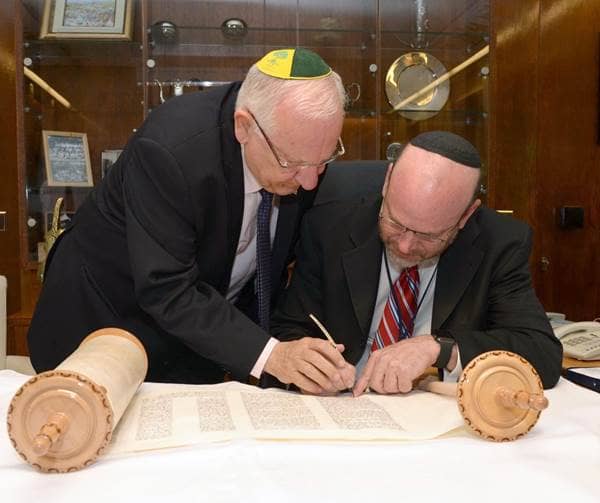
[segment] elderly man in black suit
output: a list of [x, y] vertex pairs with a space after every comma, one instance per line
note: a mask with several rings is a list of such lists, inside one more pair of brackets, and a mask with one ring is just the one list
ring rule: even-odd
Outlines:
[[226, 371], [239, 381], [268, 372], [284, 382], [304, 383], [296, 369], [309, 365], [319, 367], [323, 386], [339, 388], [353, 381], [353, 370], [335, 348], [319, 339], [279, 343], [268, 332], [269, 307], [285, 283], [300, 220], [314, 198], [314, 191], [327, 163], [344, 152], [340, 136], [344, 115], [345, 92], [339, 76], [315, 53], [301, 48], [272, 51], [250, 68], [245, 81], [173, 98], [154, 110], [129, 142], [120, 158], [78, 211], [71, 226], [59, 238], [47, 260], [45, 280], [28, 335], [32, 363], [38, 372], [53, 368], [72, 352], [89, 332], [105, 327], [126, 328], [141, 340], [150, 358], [147, 380], [192, 383], [222, 382]]
[[[480, 175], [480, 158], [475, 148], [463, 138], [447, 132], [427, 132], [419, 135], [408, 144], [395, 164], [389, 167], [381, 196], [366, 197], [358, 201], [335, 202], [316, 206], [306, 216], [303, 222], [295, 270], [290, 287], [282, 298], [271, 324], [273, 334], [281, 340], [291, 340], [308, 336], [319, 337], [319, 331], [307, 317], [310, 312], [320, 319], [337, 342], [345, 346], [344, 357], [356, 368], [357, 380], [353, 392], [359, 396], [367, 387], [381, 393], [410, 392], [414, 382], [430, 365], [439, 368], [445, 379], [457, 378], [461, 370], [471, 359], [488, 350], [503, 349], [512, 351], [529, 360], [539, 373], [545, 387], [552, 387], [560, 376], [562, 351], [532, 287], [528, 261], [531, 248], [531, 231], [526, 224], [483, 207], [477, 197]], [[309, 391], [315, 391], [319, 383], [312, 382]], [[336, 391], [322, 388], [316, 392]]]

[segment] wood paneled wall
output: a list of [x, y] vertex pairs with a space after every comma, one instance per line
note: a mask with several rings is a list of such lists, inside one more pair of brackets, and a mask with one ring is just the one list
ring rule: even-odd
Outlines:
[[[585, 0], [542, 0], [540, 14], [539, 88], [538, 117], [540, 126], [538, 134], [536, 222], [540, 240], [536, 251], [549, 259], [548, 274], [539, 274], [537, 278], [544, 303], [551, 310], [558, 310], [567, 305], [567, 314], [574, 319], [589, 319], [600, 315], [600, 261], [598, 257], [600, 246], [598, 197], [600, 193], [600, 148], [598, 142], [600, 2]], [[583, 206], [585, 213], [585, 227], [577, 230], [560, 230], [555, 223], [557, 209], [562, 206]]]
[[17, 63], [15, 56], [14, 38], [15, 30], [15, 3], [11, 1], [1, 1], [0, 6], [0, 147], [0, 211], [7, 211], [7, 224], [6, 231], [0, 231], [0, 274], [7, 276], [9, 286], [8, 291], [8, 312], [12, 312], [20, 307], [20, 284], [19, 223], [18, 176], [16, 123], [17, 119], [16, 78], [15, 68]]
[[502, 2], [493, 2], [491, 15], [493, 19], [491, 49], [493, 55], [491, 67], [491, 94], [490, 151], [491, 163], [488, 177], [489, 191], [489, 204], [496, 209], [512, 209], [517, 218], [523, 219], [532, 224], [534, 220], [535, 184], [534, 176], [536, 163], [538, 118], [537, 113], [537, 70], [539, 13], [539, 0], [509, 0]]
[[[517, 216], [530, 222], [535, 232], [532, 266], [536, 290], [546, 310], [565, 312], [573, 320], [591, 319], [600, 316], [600, 261], [597, 256], [600, 245], [600, 201], [599, 90], [600, 2], [584, 0], [505, 0], [493, 2], [492, 16], [495, 33], [491, 138], [490, 201], [494, 207], [514, 209]], [[557, 224], [557, 210], [563, 206], [582, 206], [585, 212], [584, 229], [562, 230]]]

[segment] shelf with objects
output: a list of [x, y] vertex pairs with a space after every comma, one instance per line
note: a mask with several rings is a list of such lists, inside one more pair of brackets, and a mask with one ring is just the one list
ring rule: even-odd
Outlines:
[[214, 83], [242, 80], [248, 68], [268, 51], [279, 48], [300, 46], [316, 51], [341, 76], [350, 98], [351, 108], [348, 116], [359, 119], [355, 126], [346, 120], [343, 133], [346, 150], [345, 159], [373, 158], [375, 154], [376, 134], [370, 123], [376, 121], [374, 92], [376, 77], [368, 68], [377, 59], [377, 1], [350, 0], [321, 3], [308, 0], [289, 2], [178, 2], [178, 9], [169, 9], [165, 2], [151, 1], [147, 3], [146, 29], [149, 39], [148, 46], [149, 68], [144, 86], [148, 88], [148, 105], [151, 109], [175, 95], [209, 88]]
[[[304, 46], [317, 51], [343, 77], [349, 100], [344, 133], [348, 160], [386, 158], [390, 144], [402, 143], [425, 129], [448, 129], [467, 136], [487, 158], [489, 57], [486, 53], [420, 96], [402, 105], [402, 100], [448, 73], [489, 47], [489, 1], [466, 2], [457, 0], [441, 4], [420, 0], [404, 2], [350, 0], [325, 6], [305, 0], [287, 6], [268, 2], [228, 3], [146, 0], [118, 2], [113, 23], [121, 22], [120, 32], [108, 33], [94, 23], [96, 13], [80, 12], [67, 2], [54, 0], [23, 0], [21, 4], [20, 58], [23, 62], [22, 88], [21, 169], [23, 176], [24, 261], [33, 268], [43, 256], [43, 246], [57, 198], [64, 197], [58, 224], [63, 225], [104, 173], [133, 130], [140, 125], [149, 112], [169, 98], [243, 78], [248, 67], [269, 49], [287, 46]], [[62, 174], [55, 158], [59, 147], [68, 148], [80, 164], [72, 175]], [[101, 2], [88, 2], [90, 8], [102, 9]]]
[[[243, 78], [246, 68], [268, 50], [284, 46], [303, 46], [316, 51], [341, 75], [349, 95], [348, 110], [344, 131], [347, 154], [344, 159], [385, 158], [390, 144], [404, 142], [421, 131], [433, 129], [448, 129], [468, 137], [481, 151], [486, 165], [487, 152], [488, 84], [490, 72], [487, 53], [489, 49], [489, 1], [469, 2], [456, 1], [438, 5], [423, 0], [401, 4], [379, 1], [367, 6], [364, 2], [348, 2], [344, 14], [300, 1], [296, 13], [278, 11], [274, 6], [262, 5], [257, 15], [239, 5], [192, 9], [190, 2], [184, 2], [181, 10], [169, 13], [160, 2], [149, 2], [147, 31], [149, 38], [147, 80], [140, 84], [148, 88], [148, 106], [150, 110], [171, 97]], [[464, 65], [447, 80], [416, 98], [398, 106], [402, 100], [460, 65]]]
[[[132, 133], [158, 105], [183, 93], [201, 92], [216, 85], [243, 79], [249, 66], [272, 48], [303, 46], [318, 52], [341, 76], [349, 98], [342, 137], [347, 151], [342, 160], [393, 158], [394, 148], [424, 130], [445, 129], [467, 136], [478, 147], [487, 165], [490, 59], [487, 54], [409, 104], [398, 107], [399, 101], [428, 85], [489, 45], [490, 21], [489, 0], [405, 0], [333, 0], [326, 2], [311, 0], [224, 2], [192, 0], [119, 0], [112, 23], [121, 24], [120, 33], [106, 33], [93, 14], [65, 12], [74, 8], [103, 8], [103, 0], [88, 0], [84, 3], [61, 0], [16, 0], [15, 36], [17, 113], [17, 140], [20, 249], [24, 298], [30, 298], [33, 306], [39, 290], [39, 271], [48, 243], [69, 220], [87, 195], [99, 184]], [[393, 66], [398, 74], [389, 90], [386, 76]], [[443, 68], [430, 66], [434, 57]], [[62, 197], [55, 219], [54, 211]]]
[[379, 56], [381, 77], [377, 100], [379, 111], [379, 151], [381, 156], [392, 160], [402, 145], [421, 132], [439, 129], [450, 131], [468, 138], [478, 149], [482, 158], [482, 188], [484, 193], [487, 177], [489, 121], [490, 43], [490, 0], [474, 2], [453, 2], [433, 3], [426, 0], [415, 0], [411, 9], [399, 9], [387, 1], [380, 8], [380, 45]]
[[[234, 10], [222, 12], [223, 21], [215, 26], [179, 24], [177, 17], [166, 21], [161, 17], [149, 19], [151, 23], [147, 29], [149, 36], [149, 58], [147, 62], [147, 81], [141, 84], [148, 88], [148, 105], [150, 110], [166, 100], [181, 94], [206, 89], [219, 84], [243, 79], [248, 68], [266, 52], [279, 48], [300, 46], [308, 48], [320, 54], [341, 76], [345, 84], [349, 100], [348, 116], [369, 119], [376, 118], [374, 93], [364, 93], [364, 89], [374, 87], [375, 77], [368, 68], [376, 58], [376, 43], [375, 26], [348, 16], [329, 21], [321, 20], [313, 24], [286, 25], [283, 20], [270, 26], [264, 22], [253, 26], [241, 17], [229, 17], [234, 15]], [[346, 158], [356, 159], [373, 157], [375, 140], [374, 131], [369, 135], [352, 135], [348, 121], [344, 133], [351, 139], [346, 145]], [[332, 28], [324, 28], [328, 21]]]
[[[93, 29], [95, 18], [90, 13], [81, 34], [67, 30], [80, 23], [79, 18], [68, 19], [69, 6], [62, 3], [64, 9], [62, 25], [58, 26], [54, 15], [59, 2], [21, 1], [22, 31], [19, 50], [22, 66], [22, 120], [20, 161], [23, 183], [23, 201], [21, 212], [24, 224], [22, 258], [28, 268], [41, 270], [50, 244], [70, 220], [87, 195], [102, 178], [132, 132], [143, 120], [143, 90], [136, 84], [141, 78], [142, 57], [140, 28], [136, 29], [134, 2], [124, 2], [125, 14], [130, 5], [131, 13], [123, 30], [130, 34], [126, 37], [113, 33], [103, 33], [101, 25]], [[118, 8], [114, 14], [118, 24], [119, 13]]]

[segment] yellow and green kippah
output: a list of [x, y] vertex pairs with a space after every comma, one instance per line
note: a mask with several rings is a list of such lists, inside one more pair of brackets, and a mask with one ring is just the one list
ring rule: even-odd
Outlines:
[[319, 55], [307, 49], [301, 48], [291, 48], [271, 51], [256, 63], [257, 68], [264, 74], [277, 78], [289, 80], [302, 80], [319, 79], [327, 76], [333, 71]]

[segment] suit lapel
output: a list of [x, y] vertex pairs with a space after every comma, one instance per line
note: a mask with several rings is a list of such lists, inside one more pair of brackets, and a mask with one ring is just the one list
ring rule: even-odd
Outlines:
[[377, 216], [382, 199], [378, 197], [375, 201], [369, 200], [365, 208], [359, 207], [351, 225], [350, 238], [356, 247], [344, 253], [342, 257], [342, 263], [355, 315], [363, 335], [367, 335], [371, 324], [371, 320], [376, 298], [381, 262], [382, 244], [378, 235]]
[[224, 295], [228, 289], [241, 229], [244, 205], [244, 187], [241, 148], [234, 134], [234, 128], [233, 115], [239, 84], [231, 86], [231, 91], [225, 96], [221, 111], [221, 144], [223, 163], [223, 172], [225, 179], [228, 218], [227, 219], [227, 247], [225, 251], [227, 268], [222, 276], [220, 290]]
[[291, 195], [280, 198], [279, 211], [272, 251], [271, 268], [271, 274], [272, 294], [274, 294], [278, 284], [281, 272], [284, 268], [288, 253], [293, 239], [296, 221], [299, 209], [296, 195]]
[[432, 329], [440, 328], [450, 315], [461, 298], [483, 259], [484, 252], [475, 246], [474, 242], [480, 231], [477, 222], [477, 212], [469, 220], [454, 242], [441, 256], [438, 267], [432, 318]]
[[[282, 272], [287, 265], [293, 253], [292, 247], [297, 233], [300, 219], [306, 210], [312, 206], [318, 189], [318, 187], [311, 191], [306, 191], [300, 188], [296, 194], [292, 194], [280, 197], [279, 210], [272, 250], [271, 270], [272, 300], [276, 297], [281, 278]], [[319, 178], [318, 186], [322, 183], [324, 173]]]

